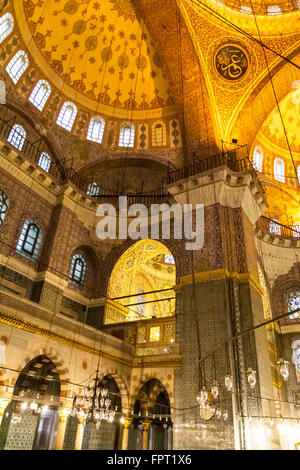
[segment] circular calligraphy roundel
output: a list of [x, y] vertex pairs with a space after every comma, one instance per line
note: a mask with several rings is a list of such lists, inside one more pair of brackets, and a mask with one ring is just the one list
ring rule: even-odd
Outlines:
[[229, 81], [236, 81], [242, 79], [245, 75], [248, 69], [248, 59], [246, 53], [239, 47], [235, 45], [228, 44], [219, 49], [215, 57], [215, 64], [218, 74], [223, 78]]

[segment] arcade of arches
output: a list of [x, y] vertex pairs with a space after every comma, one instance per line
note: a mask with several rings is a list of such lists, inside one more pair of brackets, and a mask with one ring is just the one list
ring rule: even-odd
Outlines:
[[[0, 0], [0, 449], [117, 450], [217, 449], [300, 449], [300, 74], [300, 6], [298, 0], [163, 0], [141, 0]], [[99, 204], [106, 203], [106, 212], [114, 210], [116, 227], [128, 228], [133, 216], [125, 220], [118, 205], [120, 195], [127, 198], [128, 207], [135, 204], [136, 214], [156, 206], [164, 214], [174, 203], [184, 213], [184, 205], [203, 205], [203, 245], [189, 251], [188, 237], [180, 239], [175, 208], [171, 214], [170, 237], [164, 237], [150, 226], [151, 216], [142, 220], [148, 236], [125, 238], [118, 229], [115, 237], [99, 238]], [[156, 229], [164, 225], [164, 215], [159, 216]]]

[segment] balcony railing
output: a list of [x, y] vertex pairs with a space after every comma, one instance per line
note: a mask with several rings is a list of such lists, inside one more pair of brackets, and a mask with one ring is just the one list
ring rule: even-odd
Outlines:
[[177, 345], [175, 342], [175, 316], [170, 317], [166, 317], [147, 319], [139, 321], [126, 322], [110, 325], [104, 325], [103, 329], [107, 333], [118, 338], [135, 345], [135, 355], [139, 357], [142, 356], [173, 354], [178, 354]]
[[289, 238], [300, 239], [300, 225], [298, 226], [285, 225], [280, 223], [277, 221], [264, 216], [261, 216], [256, 224], [257, 228], [263, 232], [274, 237], [281, 238]]
[[[15, 135], [18, 135], [23, 141], [22, 149], [20, 150], [9, 142], [7, 140], [14, 126], [9, 122], [4, 121], [0, 116], [0, 137], [4, 139], [9, 146], [22, 155], [28, 158], [32, 161], [37, 165], [42, 152], [49, 152], [43, 145], [43, 141], [41, 140], [33, 144], [28, 139], [23, 137], [17, 130], [14, 130]], [[52, 160], [48, 173], [57, 180], [61, 180], [63, 168], [58, 166], [57, 162]]]
[[233, 172], [243, 172], [247, 170], [253, 169], [252, 165], [247, 155], [247, 148], [244, 146], [234, 150], [225, 152], [224, 152], [202, 159], [198, 159], [191, 164], [179, 168], [169, 172], [165, 180], [166, 184], [170, 184], [205, 172], [219, 167], [226, 166]]

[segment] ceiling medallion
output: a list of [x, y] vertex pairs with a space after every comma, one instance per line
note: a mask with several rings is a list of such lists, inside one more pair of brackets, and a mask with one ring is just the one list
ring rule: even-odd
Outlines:
[[221, 47], [217, 52], [215, 56], [215, 67], [219, 75], [224, 79], [231, 82], [235, 82], [240, 80], [244, 78], [248, 70], [249, 63], [247, 55], [245, 51], [238, 46], [233, 44], [226, 44]]
[[130, 19], [133, 23], [136, 18], [136, 13], [134, 8], [132, 4], [132, 0], [110, 0], [110, 2], [114, 5], [113, 10], [117, 10], [119, 16], [124, 16], [125, 20]]

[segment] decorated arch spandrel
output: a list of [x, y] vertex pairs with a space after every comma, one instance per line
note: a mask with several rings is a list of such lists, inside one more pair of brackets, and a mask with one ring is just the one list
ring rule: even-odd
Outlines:
[[105, 324], [147, 319], [155, 317], [173, 316], [175, 309], [175, 304], [173, 288], [176, 282], [176, 271], [175, 264], [168, 262], [173, 258], [171, 253], [167, 247], [161, 243], [155, 240], [140, 240], [123, 253], [117, 262], [112, 272], [108, 288], [108, 301], [106, 305], [105, 320]]

